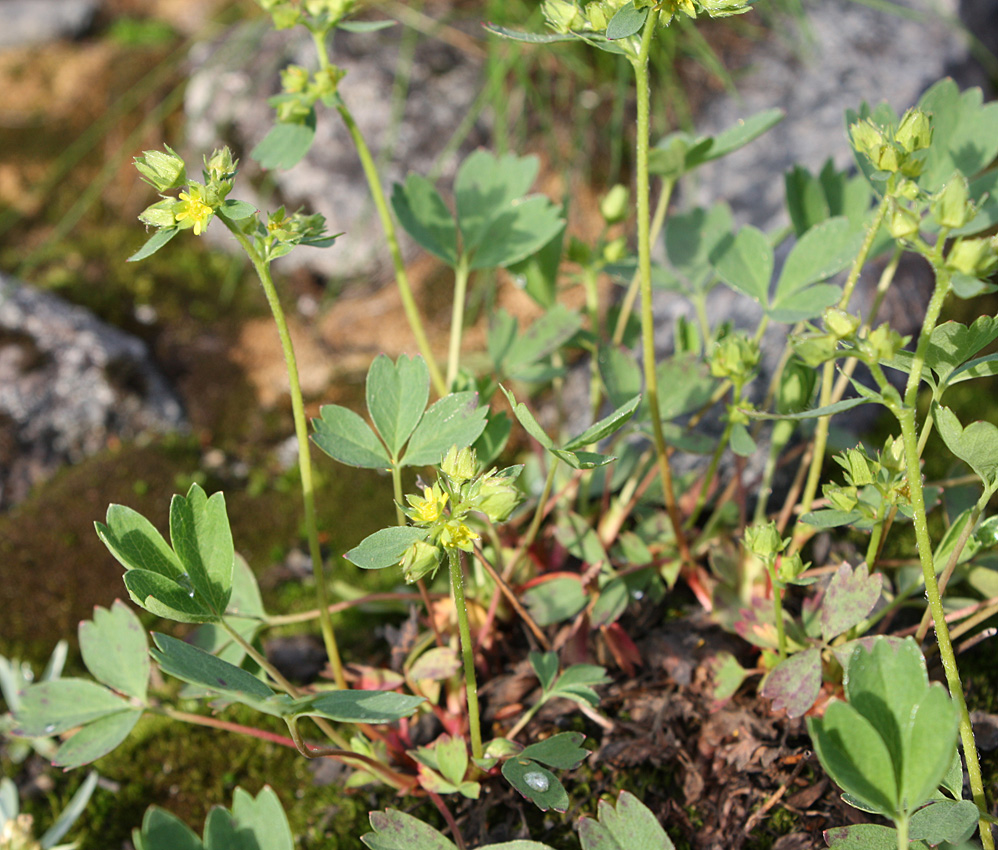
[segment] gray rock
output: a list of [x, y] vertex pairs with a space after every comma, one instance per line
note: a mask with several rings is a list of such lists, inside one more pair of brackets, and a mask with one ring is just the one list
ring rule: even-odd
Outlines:
[[[404, 108], [396, 117], [392, 94], [400, 59], [401, 26], [373, 33], [336, 33], [331, 59], [347, 73], [340, 91], [373, 153], [382, 162], [381, 173], [386, 195], [394, 182], [403, 180], [410, 170], [424, 175], [433, 170], [479, 91], [480, 71], [465, 55], [439, 42], [421, 39], [413, 53]], [[236, 27], [214, 43], [200, 45], [191, 53], [192, 70], [186, 93], [187, 149], [197, 158], [225, 141], [242, 156], [241, 177], [233, 196], [261, 203], [250, 195], [248, 181], [260, 173], [247, 155], [274, 124], [273, 110], [265, 101], [279, 90], [279, 71], [290, 62], [313, 68], [314, 50], [309, 35], [299, 29], [277, 33], [252, 24]], [[277, 197], [264, 205], [270, 210], [282, 204], [325, 215], [330, 233], [346, 233], [332, 249], [297, 251], [281, 263], [305, 265], [318, 273], [337, 279], [376, 275], [385, 269], [388, 259], [383, 236], [354, 145], [337, 113], [320, 105], [316, 138], [308, 157], [292, 169], [269, 174]], [[481, 135], [473, 131], [464, 142], [463, 151], [483, 140]], [[445, 176], [454, 170], [455, 161], [444, 161], [441, 170]], [[228, 236], [218, 227], [208, 233]]]
[[72, 38], [83, 34], [91, 24], [97, 11], [101, 5], [101, 0], [0, 0], [0, 48], [6, 48], [36, 45], [64, 38]]
[[165, 431], [185, 427], [185, 418], [180, 404], [152, 362], [143, 341], [107, 325], [82, 308], [67, 303], [60, 298], [0, 274], [0, 509], [25, 498], [31, 487], [50, 476], [63, 464], [77, 462], [105, 448], [112, 438], [131, 439], [147, 431]]

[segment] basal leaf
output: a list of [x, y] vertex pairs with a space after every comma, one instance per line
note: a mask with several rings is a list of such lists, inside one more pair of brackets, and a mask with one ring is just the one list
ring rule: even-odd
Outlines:
[[382, 469], [390, 469], [391, 461], [383, 445], [369, 425], [358, 415], [347, 408], [337, 405], [325, 405], [320, 408], [320, 417], [312, 420], [314, 432], [311, 439], [321, 450], [342, 463], [361, 468]]
[[808, 729], [822, 765], [836, 783], [845, 791], [885, 817], [892, 818], [899, 813], [896, 768], [886, 744], [868, 720], [849, 704], [834, 700], [828, 705], [822, 718], [807, 717]]
[[281, 122], [274, 125], [264, 138], [254, 148], [250, 153], [250, 157], [259, 163], [264, 170], [279, 169], [290, 169], [304, 158], [311, 146], [314, 139], [316, 126], [316, 114], [313, 108], [303, 123], [291, 123]]
[[132, 255], [128, 257], [127, 262], [135, 262], [140, 261], [154, 254], [160, 249], [174, 238], [181, 230], [176, 227], [170, 228], [162, 228], [156, 231], [144, 244], [141, 248]]
[[848, 266], [856, 258], [865, 233], [844, 217], [836, 217], [824, 221], [808, 230], [796, 243], [787, 258], [777, 282], [772, 308], [779, 309], [783, 300], [799, 292], [812, 284], [825, 280]]
[[554, 810], [563, 813], [568, 809], [569, 799], [567, 793], [558, 778], [545, 767], [530, 759], [517, 756], [503, 762], [501, 770], [504, 777], [518, 792], [533, 803], [542, 811]]
[[456, 845], [432, 827], [415, 817], [392, 809], [383, 812], [373, 811], [369, 816], [373, 832], [361, 836], [362, 842], [373, 850], [457, 850]]
[[111, 553], [127, 570], [142, 569], [175, 579], [183, 574], [184, 569], [176, 555], [162, 536], [144, 516], [125, 506], [112, 504], [108, 507], [105, 524], [95, 523], [97, 534]]
[[223, 493], [217, 492], [209, 498], [199, 485], [193, 484], [186, 497], [175, 494], [171, 503], [170, 516], [171, 540], [174, 550], [185, 568], [195, 594], [195, 601], [200, 601], [218, 616], [225, 612], [231, 592], [234, 557], [234, 548]]
[[438, 257], [452, 267], [456, 267], [458, 260], [458, 234], [456, 221], [439, 193], [430, 181], [419, 175], [409, 174], [404, 185], [395, 183], [391, 200], [394, 212], [406, 231], [422, 248]]
[[112, 689], [145, 702], [150, 668], [147, 637], [140, 622], [130, 608], [117, 599], [110, 610], [97, 606], [92, 620], [81, 622], [78, 629], [80, 649], [85, 664], [95, 678]]
[[58, 735], [75, 727], [92, 722], [102, 717], [131, 709], [128, 702], [108, 689], [91, 681], [73, 678], [61, 678], [29, 685], [21, 694], [20, 703], [14, 715], [18, 725], [19, 734], [31, 738]]
[[765, 308], [768, 304], [768, 294], [774, 266], [773, 250], [766, 235], [754, 227], [745, 226], [735, 236], [721, 241], [711, 254], [711, 261], [718, 275], [724, 282], [747, 295]]
[[155, 806], [149, 806], [144, 816], [141, 829], [134, 829], [132, 835], [136, 850], [204, 850], [202, 843], [196, 834], [180, 819], [168, 811]]
[[394, 526], [376, 531], [367, 537], [357, 546], [345, 553], [344, 557], [352, 563], [364, 569], [381, 569], [399, 565], [404, 553], [413, 543], [425, 539], [430, 530], [411, 526]]
[[219, 621], [219, 614], [207, 606], [204, 599], [197, 596], [186, 576], [181, 576], [176, 580], [145, 570], [133, 569], [124, 574], [124, 583], [130, 597], [136, 604], [157, 616], [188, 623], [210, 623]]
[[394, 722], [413, 713], [425, 700], [421, 697], [401, 694], [389, 691], [367, 690], [335, 690], [304, 696], [290, 701], [282, 716], [310, 716], [321, 717], [338, 722], [379, 724]]
[[958, 845], [969, 839], [977, 827], [980, 814], [975, 804], [968, 800], [939, 800], [915, 812], [911, 819], [909, 833], [910, 838], [914, 840], [923, 840], [928, 844], [935, 847], [944, 842]]
[[543, 652], [531, 651], [529, 654], [529, 660], [537, 676], [543, 691], [548, 691], [553, 683], [559, 668], [559, 662], [557, 653], [553, 652]]
[[130, 707], [122, 711], [102, 717], [86, 725], [75, 733], [60, 746], [52, 760], [53, 765], [69, 770], [93, 762], [111, 752], [127, 738], [143, 713], [140, 708]]
[[890, 755], [890, 761], [899, 777], [905, 758], [905, 742], [909, 739], [914, 710], [926, 697], [928, 682], [924, 659], [913, 639], [909, 638], [896, 645], [882, 639], [874, 641], [870, 652], [861, 646], [856, 648], [845, 671], [844, 680], [845, 691], [851, 707], [864, 717], [884, 743]]
[[546, 197], [536, 195], [513, 201], [509, 208], [492, 218], [472, 254], [470, 269], [504, 268], [530, 257], [553, 239], [564, 226], [561, 209]]
[[908, 812], [913, 812], [929, 800], [945, 777], [956, 751], [959, 717], [956, 705], [942, 685], [935, 683], [914, 710], [904, 747], [900, 786], [901, 800]]
[[637, 847], [643, 850], [674, 850], [674, 846], [655, 815], [635, 796], [627, 791], [621, 791], [615, 809], [611, 802], [600, 800], [598, 807], [599, 822], [585, 816], [579, 823], [579, 836], [582, 850], [632, 850]]
[[252, 850], [294, 850], [294, 840], [287, 817], [277, 795], [269, 785], [265, 785], [255, 798], [250, 793], [239, 787], [236, 788], [233, 796], [232, 817], [240, 831], [248, 831], [252, 837]]
[[524, 758], [528, 758], [552, 768], [565, 770], [574, 769], [591, 753], [580, 745], [585, 738], [584, 734], [577, 732], [567, 732], [556, 734], [540, 742], [526, 746], [519, 755]]
[[[710, 375], [706, 365], [694, 354], [675, 354], [656, 365], [656, 373], [659, 387], [668, 388], [668, 391], [661, 391], [659, 397], [659, 415], [665, 423], [698, 409], [708, 402], [716, 387], [716, 381]], [[646, 415], [646, 408], [638, 414], [643, 419]]]
[[478, 405], [478, 395], [473, 390], [451, 394], [440, 399], [427, 409], [409, 440], [401, 462], [401, 466], [426, 466], [439, 464], [448, 450], [454, 445], [463, 448], [475, 442], [485, 429], [488, 407]]
[[730, 207], [721, 201], [708, 209], [698, 208], [669, 217], [664, 230], [665, 247], [669, 263], [687, 284], [684, 288], [688, 295], [692, 295], [710, 280], [710, 257], [722, 240], [732, 238], [733, 219]]
[[393, 458], [398, 458], [402, 448], [412, 434], [424, 412], [429, 396], [430, 382], [429, 371], [423, 358], [418, 356], [411, 359], [402, 354], [394, 365], [386, 355], [380, 354], [372, 363], [367, 375], [366, 388], [366, 401], [371, 418]]
[[498, 157], [483, 149], [478, 149], [468, 156], [459, 167], [454, 186], [458, 223], [462, 241], [461, 248], [463, 254], [468, 255], [477, 250], [495, 220], [509, 211], [513, 202], [522, 197], [530, 190], [539, 170], [539, 162], [535, 156], [519, 157], [513, 154], [506, 154]]
[[617, 11], [608, 24], [606, 32], [606, 38], [612, 41], [630, 37], [640, 32], [647, 18], [648, 8], [637, 10], [633, 2], [628, 2]]
[[535, 583], [521, 594], [521, 598], [537, 624], [542, 627], [574, 617], [587, 603], [588, 599], [577, 577], [558, 576]]
[[[845, 827], [835, 827], [824, 832], [824, 838], [830, 850], [897, 850], [898, 842], [897, 830], [893, 827], [871, 824], [859, 824]], [[920, 842], [912, 842], [909, 850], [927, 850], [927, 846]]]
[[764, 698], [772, 700], [774, 711], [785, 710], [790, 718], [802, 717], [811, 707], [819, 695], [821, 684], [821, 654], [819, 649], [811, 648], [790, 656], [778, 664], [767, 676], [760, 692]]
[[641, 393], [643, 383], [641, 370], [634, 356], [628, 351], [612, 346], [600, 346], [598, 357], [599, 373], [611, 404], [618, 407], [634, 396]]
[[822, 633], [826, 641], [830, 642], [834, 637], [845, 632], [862, 621], [873, 609], [880, 597], [883, 580], [882, 574], [878, 572], [871, 576], [866, 565], [861, 563], [854, 571], [848, 563], [843, 563], [837, 570], [828, 586], [821, 608]]
[[[549, 309], [518, 337], [515, 336], [515, 323], [512, 328], [514, 334], [512, 338], [506, 337], [508, 344], [500, 361], [503, 367], [503, 373], [513, 377], [519, 377], [519, 373], [524, 367], [536, 365], [538, 361], [548, 357], [579, 332], [582, 325], [582, 318], [579, 312], [558, 304]], [[510, 329], [510, 325], [506, 324], [506, 334]]]
[[201, 686], [230, 699], [259, 708], [259, 704], [275, 696], [274, 692], [262, 681], [246, 671], [207, 653], [180, 640], [154, 632], [153, 638], [157, 648], [150, 653], [164, 672], [188, 683]]
[[618, 576], [609, 581], [600, 591], [599, 597], [593, 607], [590, 618], [590, 624], [592, 628], [598, 628], [617, 621], [626, 609], [630, 599], [630, 591], [627, 583], [624, 578]]

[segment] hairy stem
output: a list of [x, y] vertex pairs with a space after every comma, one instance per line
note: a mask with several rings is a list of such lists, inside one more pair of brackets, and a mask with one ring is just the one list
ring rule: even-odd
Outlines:
[[479, 712], [477, 685], [474, 663], [474, 647], [472, 641], [464, 591], [464, 582], [460, 551], [454, 548], [448, 548], [452, 595], [458, 623], [465, 677], [469, 728], [473, 757], [479, 759], [483, 757], [483, 750]]
[[287, 369], [298, 450], [298, 459], [304, 509], [304, 516], [310, 556], [315, 577], [316, 594], [320, 612], [320, 628], [335, 682], [340, 689], [346, 688], [343, 668], [328, 607], [325, 572], [319, 543], [307, 424], [295, 353], [284, 313], [270, 271], [269, 263], [259, 253], [250, 240], [233, 221], [222, 214], [216, 213], [239, 243], [251, 261], [263, 288], [278, 331]]

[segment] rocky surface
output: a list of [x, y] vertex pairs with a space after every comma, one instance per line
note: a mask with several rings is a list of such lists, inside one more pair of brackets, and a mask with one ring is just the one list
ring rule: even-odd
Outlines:
[[0, 0], [0, 48], [29, 46], [65, 38], [71, 38], [81, 35], [88, 29], [101, 5], [101, 0]]
[[164, 431], [184, 427], [185, 419], [181, 405], [151, 361], [145, 343], [96, 319], [92, 313], [0, 274], [0, 509], [23, 499], [32, 486], [49, 477], [63, 464], [76, 462], [103, 449], [113, 440], [134, 438], [147, 431]]
[[[441, 42], [421, 38], [409, 58], [401, 26], [372, 33], [336, 33], [331, 59], [347, 73], [340, 90], [375, 157], [380, 157], [383, 183], [386, 193], [411, 170], [425, 175], [440, 166], [445, 174], [454, 169], [453, 157], [438, 162], [479, 92], [481, 82], [478, 65], [461, 52]], [[309, 35], [300, 28], [282, 32], [267, 31], [257, 23], [235, 27], [216, 42], [201, 45], [191, 53], [192, 70], [185, 101], [187, 117], [187, 150], [195, 160], [224, 141], [240, 153], [243, 177], [254, 177], [253, 165], [247, 155], [275, 123], [267, 98], [278, 92], [280, 69], [291, 63], [314, 67], [314, 49]], [[266, 175], [277, 196], [263, 205], [271, 209], [282, 203], [325, 215], [330, 233], [346, 233], [332, 250], [299, 251], [281, 264], [304, 264], [322, 274], [339, 280], [379, 274], [387, 260], [383, 235], [355, 149], [337, 113], [320, 105], [316, 138], [308, 157], [292, 169]], [[397, 75], [408, 76], [408, 89], [404, 107], [397, 116], [393, 95]], [[483, 140], [474, 130], [463, 140], [465, 149]], [[235, 194], [250, 201], [246, 180], [242, 180]]]

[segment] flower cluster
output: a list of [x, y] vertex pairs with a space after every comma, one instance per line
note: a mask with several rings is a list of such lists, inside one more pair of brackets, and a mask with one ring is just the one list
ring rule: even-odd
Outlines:
[[441, 463], [439, 479], [431, 486], [422, 486], [422, 496], [406, 495], [408, 507], [402, 508], [414, 525], [430, 529], [427, 537], [410, 545], [401, 561], [404, 579], [411, 583], [434, 573], [442, 560], [445, 550], [460, 550], [470, 552], [479, 536], [467, 522], [471, 513], [479, 513], [494, 523], [506, 520], [520, 501], [520, 493], [513, 483], [523, 469], [521, 465], [479, 474], [475, 449], [453, 446]]
[[[227, 147], [215, 150], [210, 158], [204, 159], [203, 183], [189, 180], [184, 160], [167, 145], [164, 151], [147, 151], [135, 159], [135, 165], [144, 180], [160, 192], [162, 200], [148, 207], [139, 217], [142, 222], [158, 229], [192, 229], [195, 235], [201, 235], [232, 189], [237, 163]], [[176, 198], [164, 194], [185, 186]]]
[[[595, 0], [581, 4], [568, 0], [544, 0], [542, 10], [550, 27], [561, 34], [578, 33], [604, 34], [614, 16], [629, 4], [628, 0]], [[696, 18], [699, 13], [704, 13], [711, 17], [725, 17], [749, 11], [751, 0], [633, 0], [633, 8], [639, 11], [647, 9], [659, 15], [658, 23], [663, 26], [668, 25], [680, 13], [690, 18]]]

